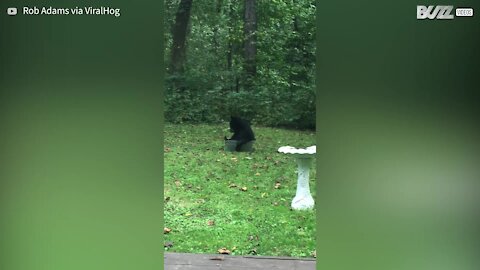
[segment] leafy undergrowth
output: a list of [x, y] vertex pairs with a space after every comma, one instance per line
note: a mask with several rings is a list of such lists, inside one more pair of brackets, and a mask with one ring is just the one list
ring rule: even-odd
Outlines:
[[[164, 242], [165, 250], [176, 252], [201, 253], [229, 253], [233, 255], [247, 255], [312, 257], [315, 253], [315, 210], [295, 211], [290, 210], [290, 203], [295, 194], [297, 177], [296, 163], [292, 156], [277, 153], [277, 149], [281, 146], [307, 147], [315, 144], [314, 132], [307, 132], [255, 127], [256, 140], [253, 153], [236, 153], [224, 152], [223, 138], [230, 135], [226, 125], [177, 125], [167, 124], [165, 128], [164, 171]], [[312, 162], [310, 174], [310, 187], [315, 200], [315, 162]]]

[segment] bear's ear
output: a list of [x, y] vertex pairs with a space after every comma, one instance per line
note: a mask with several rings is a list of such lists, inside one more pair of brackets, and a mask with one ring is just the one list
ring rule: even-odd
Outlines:
[[236, 116], [231, 116], [231, 122], [238, 123], [240, 118]]

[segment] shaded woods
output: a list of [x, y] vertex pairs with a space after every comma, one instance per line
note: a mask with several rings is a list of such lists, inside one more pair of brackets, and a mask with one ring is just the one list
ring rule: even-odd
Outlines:
[[165, 115], [167, 122], [214, 123], [229, 119], [231, 114], [251, 119], [258, 124], [268, 126], [278, 126], [315, 129], [315, 1], [301, 0], [280, 0], [264, 1], [246, 0], [242, 1], [226, 0], [166, 0], [165, 5], [166, 11], [165, 24], [167, 28], [165, 32], [166, 46], [165, 60], [167, 68], [166, 78]]

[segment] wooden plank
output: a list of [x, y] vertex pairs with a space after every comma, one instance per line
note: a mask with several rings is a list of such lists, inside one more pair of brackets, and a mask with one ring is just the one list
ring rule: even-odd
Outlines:
[[273, 257], [251, 256], [237, 256], [221, 255], [199, 254], [173, 253], [165, 253], [164, 257], [165, 266], [165, 270], [245, 270], [249, 269], [254, 270], [307, 270], [315, 270], [316, 261], [313, 259], [301, 259], [285, 257]]

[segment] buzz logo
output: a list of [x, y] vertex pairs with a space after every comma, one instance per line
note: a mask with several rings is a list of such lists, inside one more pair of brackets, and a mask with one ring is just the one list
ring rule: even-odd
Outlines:
[[430, 19], [430, 20], [435, 19], [454, 19], [454, 15], [452, 13], [454, 7], [452, 6], [444, 6], [440, 5], [436, 6], [432, 5], [429, 6], [417, 5], [417, 19], [419, 20]]

